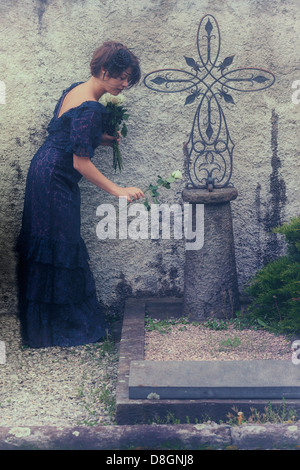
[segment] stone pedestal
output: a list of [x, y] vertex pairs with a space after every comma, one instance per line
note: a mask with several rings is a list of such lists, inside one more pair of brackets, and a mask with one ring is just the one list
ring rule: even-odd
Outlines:
[[204, 244], [200, 250], [186, 250], [185, 261], [184, 286], [184, 315], [188, 315], [191, 320], [198, 321], [214, 318], [232, 318], [239, 307], [239, 296], [234, 249], [234, 242], [230, 201], [236, 199], [238, 193], [235, 188], [225, 188], [221, 189], [215, 189], [211, 192], [200, 189], [185, 189], [182, 194], [183, 202], [193, 204], [193, 218], [195, 216], [197, 204], [204, 204]]

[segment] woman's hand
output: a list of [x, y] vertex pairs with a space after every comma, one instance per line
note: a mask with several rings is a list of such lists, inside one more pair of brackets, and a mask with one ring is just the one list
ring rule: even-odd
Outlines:
[[117, 136], [110, 136], [109, 134], [105, 133], [102, 134], [102, 139], [100, 145], [103, 146], [108, 146], [112, 147], [115, 141], [117, 141], [118, 145], [120, 145], [120, 131], [119, 133], [118, 131]]
[[141, 198], [141, 197], [145, 197], [143, 191], [138, 188], [134, 187], [127, 187], [123, 188], [119, 187], [116, 196], [119, 197], [126, 197], [128, 202], [132, 202]]

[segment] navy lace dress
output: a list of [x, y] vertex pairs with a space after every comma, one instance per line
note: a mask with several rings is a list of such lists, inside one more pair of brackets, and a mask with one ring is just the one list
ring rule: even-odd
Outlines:
[[106, 113], [106, 108], [98, 102], [86, 101], [79, 106], [71, 109], [58, 118], [61, 105], [66, 94], [81, 82], [76, 82], [64, 91], [55, 108], [53, 117], [48, 125], [48, 136], [33, 158], [28, 172], [21, 230], [17, 242], [18, 266], [19, 309], [21, 328], [24, 344], [34, 348], [53, 346], [71, 346], [95, 342], [107, 334], [108, 327], [100, 308], [96, 293], [94, 279], [89, 267], [87, 250], [80, 233], [80, 191], [78, 183], [82, 176], [73, 167], [73, 153], [80, 157], [93, 157], [94, 149], [100, 144], [102, 133], [102, 115]]

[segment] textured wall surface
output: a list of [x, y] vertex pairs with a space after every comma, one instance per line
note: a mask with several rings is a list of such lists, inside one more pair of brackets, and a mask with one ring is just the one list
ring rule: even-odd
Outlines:
[[[196, 36], [198, 24], [202, 16], [209, 13], [215, 16], [219, 24], [222, 36], [220, 59], [233, 55], [235, 67], [258, 67], [271, 70], [276, 76], [276, 82], [271, 88], [259, 93], [234, 93], [235, 105], [227, 104], [224, 108], [231, 136], [235, 143], [233, 182], [239, 194], [232, 207], [237, 267], [240, 289], [263, 263], [284, 251], [280, 238], [269, 233], [272, 228], [300, 212], [299, 178], [300, 174], [299, 151], [299, 122], [300, 104], [292, 102], [292, 83], [300, 79], [299, 51], [300, 47], [299, 31], [300, 25], [298, 0], [138, 0], [0, 0], [1, 33], [0, 80], [5, 83], [6, 101], [0, 105], [1, 159], [1, 242], [0, 255], [2, 312], [15, 312], [16, 305], [14, 244], [20, 227], [26, 175], [31, 158], [46, 137], [46, 127], [62, 91], [72, 83], [89, 79], [89, 63], [93, 50], [105, 40], [115, 39], [131, 47], [140, 58], [143, 75], [159, 68], [186, 68], [184, 56], [197, 57]], [[112, 197], [82, 179], [82, 234], [87, 244], [98, 289], [103, 305], [113, 313], [119, 311], [126, 296], [183, 295], [184, 239], [156, 240], [99, 240], [95, 229], [99, 220], [95, 213], [99, 204], [118, 202]], [[99, 148], [93, 161], [105, 175], [121, 185], [145, 187], [155, 182], [158, 174], [166, 178], [174, 170], [184, 170], [183, 145], [190, 132], [196, 105], [184, 106], [185, 94], [164, 95], [148, 90], [142, 83], [125, 94], [130, 115], [128, 136], [122, 143], [124, 166], [122, 174], [112, 172], [112, 150]], [[164, 203], [180, 202], [185, 180], [162, 192]]]

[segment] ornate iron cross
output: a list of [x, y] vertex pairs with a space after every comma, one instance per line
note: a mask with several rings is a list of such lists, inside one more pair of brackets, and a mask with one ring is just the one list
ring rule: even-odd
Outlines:
[[199, 23], [197, 35], [197, 48], [200, 62], [196, 62], [193, 58], [184, 56], [186, 63], [191, 69], [190, 71], [175, 69], [160, 69], [147, 74], [144, 79], [145, 86], [152, 90], [166, 93], [189, 92], [184, 105], [191, 105], [196, 99], [200, 100], [196, 110], [190, 135], [186, 144], [187, 164], [189, 179], [187, 187], [198, 188], [206, 188], [211, 191], [215, 188], [223, 188], [229, 185], [233, 167], [233, 154], [234, 144], [230, 136], [224, 112], [221, 106], [222, 101], [231, 105], [235, 104], [230, 91], [247, 92], [259, 91], [270, 87], [276, 81], [273, 73], [264, 69], [247, 67], [230, 70], [235, 55], [229, 56], [217, 64], [219, 56], [221, 40], [219, 27], [215, 18], [211, 15], [205, 15]]

